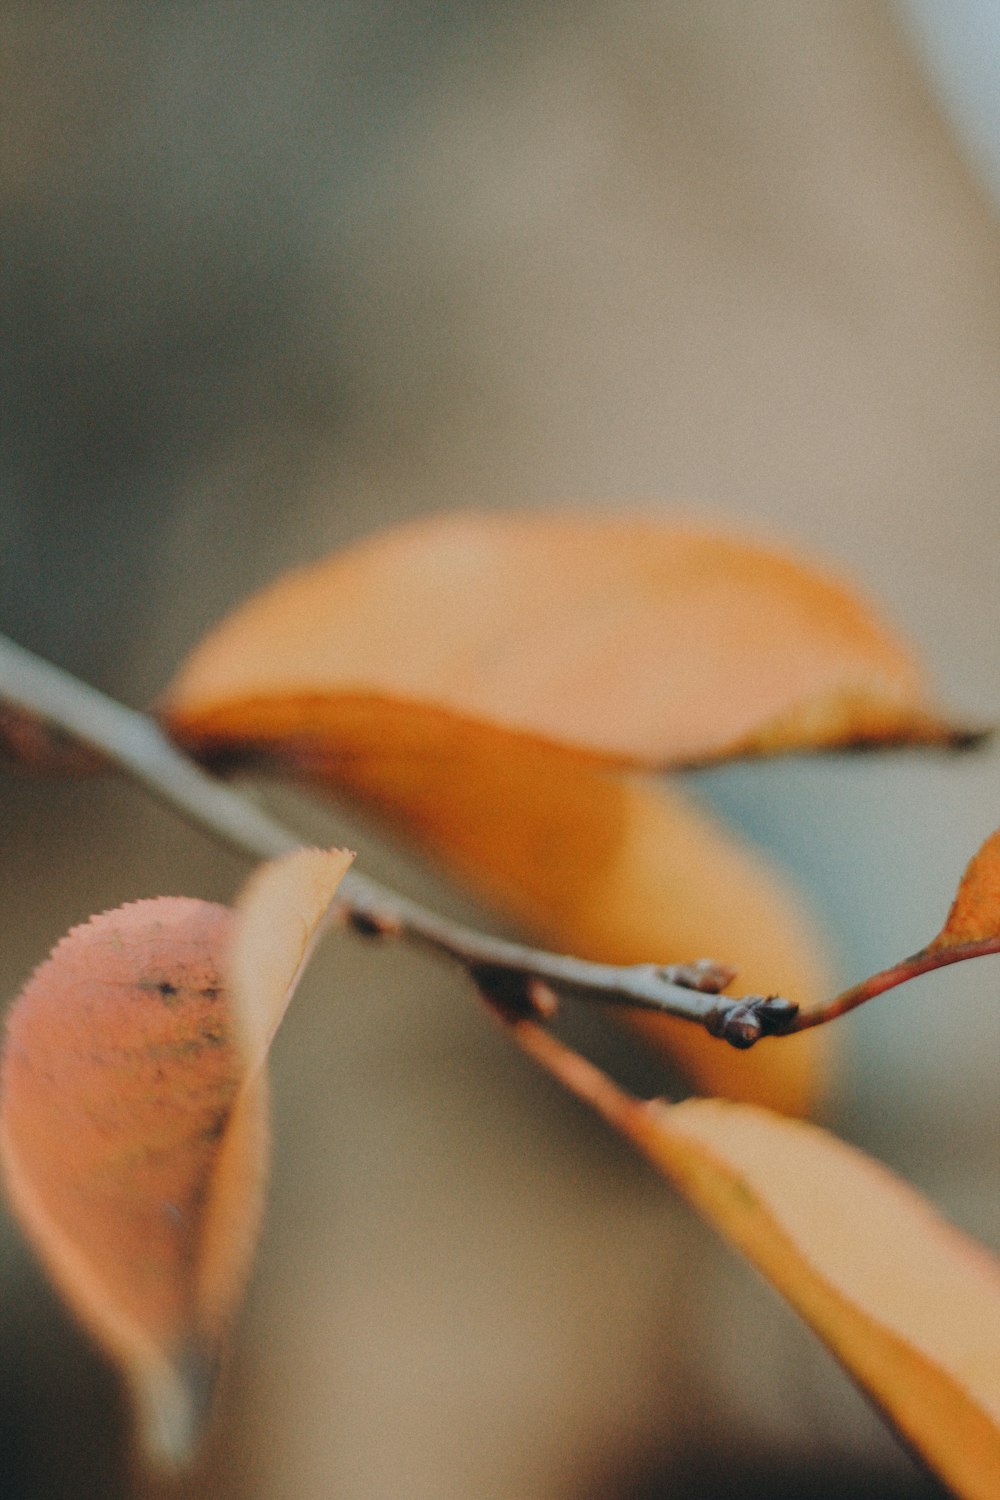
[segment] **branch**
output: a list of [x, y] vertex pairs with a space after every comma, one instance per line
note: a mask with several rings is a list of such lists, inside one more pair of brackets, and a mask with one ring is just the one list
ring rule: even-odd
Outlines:
[[[604, 965], [495, 938], [446, 919], [352, 870], [341, 883], [337, 901], [348, 924], [365, 935], [403, 938], [451, 958], [465, 968], [479, 989], [508, 1015], [545, 1013], [545, 990], [607, 1004], [643, 1008], [694, 1022], [739, 1048], [749, 1047], [763, 1035], [784, 1033], [795, 1021], [799, 1007], [777, 997], [718, 998], [733, 976], [732, 970], [706, 960], [688, 965]], [[171, 742], [151, 717], [126, 707], [0, 635], [0, 701], [8, 707], [0, 728], [15, 752], [30, 746], [29, 761], [54, 764], [67, 760], [67, 746], [89, 752], [68, 756], [72, 770], [106, 764], [123, 771], [156, 797], [225, 844], [252, 859], [272, 859], [301, 846], [299, 838], [248, 799], [201, 768]]]

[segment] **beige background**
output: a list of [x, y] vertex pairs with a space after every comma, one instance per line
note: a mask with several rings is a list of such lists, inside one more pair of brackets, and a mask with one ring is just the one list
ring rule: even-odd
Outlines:
[[[10, 116], [0, 165], [12, 298], [0, 528], [4, 628], [136, 703], [152, 698], [207, 622], [281, 568], [387, 521], [450, 505], [638, 504], [709, 515], [824, 555], [870, 586], [922, 648], [947, 702], [973, 720], [998, 716], [997, 477], [1000, 454], [1000, 245], [995, 218], [960, 157], [890, 11], [868, 0], [705, 0], [477, 9], [246, 4], [155, 8], [26, 3], [9, 6], [0, 91]], [[928, 1493], [830, 1360], [782, 1307], [618, 1146], [505, 1050], [455, 981], [417, 957], [345, 944], [326, 954], [277, 1046], [275, 1177], [263, 1249], [204, 1470], [181, 1493], [317, 1500], [546, 1500], [550, 1497], [821, 1493], [824, 1475], [847, 1493]], [[702, 776], [701, 790], [797, 873], [828, 925], [845, 979], [919, 945], [937, 926], [963, 862], [999, 817], [1000, 762], [993, 751], [962, 761], [918, 757], [771, 765]], [[930, 979], [844, 1024], [832, 1120], [912, 1177], [966, 1227], [1000, 1249], [997, 973], [986, 963]], [[176, 890], [226, 899], [243, 869], [126, 787], [45, 786], [3, 779], [3, 992], [9, 995], [69, 923], [127, 898]], [[126, 1469], [111, 1379], [63, 1319], [8, 1226], [0, 1308], [6, 1496], [142, 1493]], [[418, 883], [414, 869], [364, 844], [370, 866]]]

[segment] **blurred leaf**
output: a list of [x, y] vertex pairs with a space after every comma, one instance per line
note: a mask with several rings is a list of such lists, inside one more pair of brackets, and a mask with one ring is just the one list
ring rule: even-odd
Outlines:
[[[312, 938], [350, 857], [303, 850], [257, 874], [239, 911], [181, 897], [142, 901], [108, 912], [71, 931], [36, 972], [11, 1010], [0, 1078], [0, 1157], [16, 1214], [70, 1306], [125, 1372], [135, 1397], [147, 1450], [163, 1462], [183, 1462], [192, 1450], [210, 1391], [220, 1338], [243, 1291], [258, 1230], [267, 1158], [267, 1079], [261, 1064]], [[235, 973], [229, 978], [230, 949], [235, 948]]]
[[[419, 746], [388, 733], [328, 781], [406, 835], [464, 885], [549, 947], [606, 963], [681, 962], [707, 954], [736, 968], [739, 991], [779, 992], [810, 1003], [829, 991], [819, 940], [789, 886], [755, 853], [746, 849], [674, 787], [656, 786], [638, 777], [611, 774], [551, 747], [467, 724], [458, 757], [450, 750], [451, 732]], [[821, 1085], [829, 1034], [818, 1031], [764, 1043], [741, 1055], [694, 1025], [638, 1010], [628, 1014], [631, 1023], [681, 1062], [700, 1089], [767, 1103], [788, 1112], [808, 1111]], [[324, 782], [326, 766], [313, 764], [311, 771]]]
[[734, 1246], [747, 1256], [809, 1323], [917, 1453], [960, 1495], [972, 1500], [994, 1500], [1000, 1492], [1000, 1262], [939, 1217], [917, 1193], [876, 1162], [815, 1126], [783, 1118], [758, 1108], [715, 1100], [690, 1100], [678, 1105], [639, 1101], [624, 1093], [597, 1069], [528, 1022], [512, 1026], [526, 1050], [633, 1142]]
[[[420, 848], [463, 885], [549, 947], [607, 963], [683, 962], [706, 954], [736, 968], [738, 990], [783, 994], [808, 1005], [830, 992], [818, 937], [789, 886], [758, 855], [742, 846], [677, 789], [608, 770], [547, 744], [467, 722], [460, 726], [439, 716], [397, 720], [390, 710], [365, 722], [370, 736], [361, 752], [342, 760], [336, 749], [311, 745], [308, 755], [292, 736], [277, 745], [270, 765], [349, 797]], [[628, 1020], [679, 1059], [701, 1089], [770, 1104], [789, 1113], [808, 1110], [820, 1086], [828, 1037], [819, 1031], [764, 1043], [741, 1055], [692, 1024], [635, 1010]]]
[[356, 753], [352, 730], [360, 720], [363, 753], [368, 718], [391, 708], [394, 732], [407, 736], [407, 713], [465, 719], [527, 734], [604, 759], [659, 767], [820, 746], [951, 741], [957, 736], [930, 708], [913, 658], [862, 601], [818, 569], [727, 535], [645, 519], [566, 512], [547, 515], [449, 514], [386, 532], [280, 580], [230, 615], [196, 650], [170, 691], [165, 713], [175, 735], [202, 750], [269, 746], [294, 734], [302, 745]]
[[12, 765], [39, 775], [64, 778], [90, 776], [109, 768], [106, 757], [74, 740], [71, 736], [26, 709], [0, 701], [0, 757]]
[[260, 865], [244, 886], [236, 902], [237, 921], [228, 966], [233, 996], [234, 1025], [248, 1073], [261, 1066], [315, 945], [321, 936], [334, 894], [354, 857], [346, 851], [302, 848], [285, 857]]

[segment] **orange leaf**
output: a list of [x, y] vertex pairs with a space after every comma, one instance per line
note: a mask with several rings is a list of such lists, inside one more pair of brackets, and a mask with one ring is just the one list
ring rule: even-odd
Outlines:
[[[439, 714], [415, 715], [388, 704], [351, 719], [347, 731], [354, 749], [344, 756], [341, 734], [322, 735], [329, 721], [318, 704], [305, 746], [292, 719], [282, 724], [270, 751], [271, 766], [346, 795], [412, 841], [458, 880], [548, 946], [609, 963], [686, 961], [707, 953], [737, 968], [739, 990], [781, 993], [807, 1004], [830, 992], [816, 937], [790, 890], [761, 859], [745, 849], [676, 790], [617, 774], [549, 744]], [[636, 1011], [631, 1018], [639, 1029], [677, 1056], [701, 1089], [762, 1102], [792, 1113], [808, 1111], [818, 1090], [828, 1038], [819, 1032], [763, 1043], [742, 1055], [690, 1024]], [[232, 744], [239, 744], [238, 712], [231, 725]]]
[[[218, 1341], [242, 1292], [258, 1228], [267, 1154], [267, 1076], [259, 1064], [319, 919], [318, 887], [330, 898], [349, 859], [303, 850], [256, 877], [244, 912], [179, 897], [142, 901], [102, 915], [71, 931], [36, 972], [10, 1012], [0, 1080], [0, 1157], [14, 1210], [70, 1306], [123, 1369], [135, 1396], [147, 1449], [160, 1460], [179, 1463], [190, 1453], [211, 1385]], [[228, 981], [229, 949], [256, 953], [260, 965], [251, 985]], [[266, 1033], [250, 1058], [242, 1038], [263, 1015]], [[272, 904], [260, 897], [282, 883]]]
[[226, 717], [236, 715], [245, 738], [264, 743], [294, 726], [301, 743], [335, 740], [345, 757], [354, 753], [350, 722], [390, 703], [395, 716], [430, 711], [524, 733], [609, 760], [661, 766], [840, 744], [951, 740], [955, 736], [927, 706], [921, 676], [908, 653], [865, 604], [821, 571], [774, 552], [715, 533], [655, 521], [567, 512], [554, 515], [445, 515], [385, 533], [284, 578], [240, 608], [199, 646], [169, 693], [167, 719], [180, 739], [206, 748], [215, 733], [226, 750]]
[[267, 1152], [266, 1132], [257, 1130], [258, 1097], [267, 1098], [266, 1055], [324, 926], [337, 888], [354, 856], [344, 850], [302, 849], [258, 867], [237, 897], [234, 930], [225, 965], [231, 997], [233, 1043], [241, 1062], [242, 1079], [225, 1136], [222, 1140], [211, 1191], [206, 1200], [201, 1235], [198, 1299], [204, 1325], [214, 1340], [225, 1330], [237, 1294], [248, 1277], [253, 1248], [252, 1237], [232, 1233], [243, 1203], [261, 1197]]
[[264, 1061], [273, 1038], [317, 941], [322, 935], [333, 897], [354, 856], [346, 851], [305, 848], [259, 866], [243, 888], [236, 903], [237, 921], [229, 963], [236, 1027], [247, 1070], [252, 1072]]
[[[547, 747], [466, 725], [460, 742], [401, 747], [390, 732], [385, 749], [355, 758], [329, 781], [406, 834], [457, 879], [549, 947], [606, 963], [683, 962], [707, 953], [737, 969], [739, 991], [779, 992], [806, 1003], [829, 992], [817, 938], [791, 891], [760, 857], [745, 849], [676, 789], [608, 773]], [[818, 1032], [763, 1043], [743, 1055], [686, 1022], [635, 1010], [628, 1018], [644, 1035], [671, 1051], [700, 1089], [767, 1103], [789, 1113], [808, 1112], [821, 1085], [828, 1035]]]
[[966, 868], [944, 927], [928, 947], [928, 951], [936, 952], [969, 944], [983, 943], [1000, 935], [1000, 829], [988, 838]]
[[791, 1303], [880, 1407], [900, 1433], [956, 1493], [971, 1500], [994, 1500], [1000, 1492], [1000, 1263], [942, 1219], [918, 1194], [873, 1160], [814, 1126], [785, 1119], [758, 1108], [715, 1100], [691, 1100], [675, 1106], [633, 1100], [596, 1069], [536, 1027], [522, 1022], [512, 1028], [525, 1049], [633, 1141], [731, 1243], [746, 1255]]

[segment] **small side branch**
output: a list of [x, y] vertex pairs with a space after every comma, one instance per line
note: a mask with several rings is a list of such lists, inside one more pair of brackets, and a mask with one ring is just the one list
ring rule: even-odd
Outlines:
[[[733, 970], [704, 959], [691, 965], [604, 965], [499, 939], [446, 919], [352, 870], [341, 883], [340, 902], [345, 921], [364, 935], [402, 938], [451, 958], [465, 968], [479, 988], [495, 997], [503, 989], [508, 1010], [515, 994], [522, 994], [527, 1011], [538, 1009], [530, 998], [531, 985], [594, 1002], [647, 1009], [694, 1022], [739, 1048], [749, 1047], [762, 1036], [790, 1030], [799, 1008], [777, 997], [720, 998], [720, 992], [733, 980]], [[0, 701], [17, 714], [20, 731], [32, 729], [36, 750], [51, 731], [53, 765], [64, 755], [67, 741], [91, 753], [84, 765], [104, 764], [126, 773], [152, 794], [226, 845], [253, 859], [275, 858], [301, 845], [294, 834], [236, 790], [210, 775], [177, 748], [149, 716], [128, 708], [0, 636]]]
[[797, 1013], [787, 1029], [790, 1034], [827, 1023], [846, 1014], [879, 995], [922, 975], [953, 964], [1000, 953], [1000, 935], [976, 941], [941, 947], [930, 946], [863, 980], [819, 1006]]

